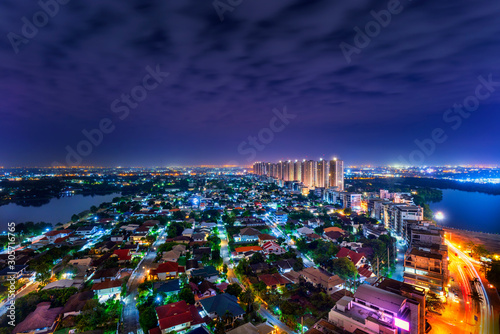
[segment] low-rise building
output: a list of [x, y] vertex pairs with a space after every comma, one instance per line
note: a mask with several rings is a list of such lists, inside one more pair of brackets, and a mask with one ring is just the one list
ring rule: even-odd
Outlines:
[[406, 333], [419, 334], [418, 322], [416, 328], [410, 326], [412, 309], [408, 304], [408, 298], [401, 295], [372, 286], [364, 284], [359, 286], [353, 297], [342, 297], [336, 304], [329, 313], [328, 320], [335, 325], [343, 329], [349, 333], [364, 333], [375, 334], [382, 333], [393, 334]]
[[50, 302], [44, 302], [37, 304], [35, 311], [31, 312], [25, 319], [14, 327], [12, 333], [17, 334], [25, 333], [34, 334], [48, 334], [53, 333], [57, 325], [60, 318], [60, 314], [63, 312], [63, 307], [50, 308], [51, 304]]
[[194, 305], [188, 305], [184, 300], [178, 302], [160, 306], [155, 309], [157, 316], [159, 325], [158, 329], [164, 334], [172, 332], [183, 334], [193, 329], [199, 328], [204, 322]]

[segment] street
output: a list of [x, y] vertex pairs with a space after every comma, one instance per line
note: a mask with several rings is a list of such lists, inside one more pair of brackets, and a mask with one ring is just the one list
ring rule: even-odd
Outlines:
[[123, 298], [124, 304], [121, 321], [122, 323], [120, 327], [120, 333], [126, 334], [133, 333], [142, 334], [143, 332], [139, 324], [139, 313], [136, 306], [137, 287], [143, 282], [156, 256], [155, 247], [164, 243], [163, 234], [160, 234], [154, 244], [151, 246], [149, 251], [141, 261], [130, 277], [127, 286], [127, 291], [130, 292], [127, 296]]
[[[15, 300], [32, 292], [37, 290], [39, 286], [39, 282], [35, 282], [30, 284], [26, 287], [26, 288], [17, 294], [14, 299], [16, 299]], [[4, 314], [7, 310], [7, 308], [10, 304], [11, 303], [8, 304], [4, 303], [0, 308], [0, 316], [3, 316]]]

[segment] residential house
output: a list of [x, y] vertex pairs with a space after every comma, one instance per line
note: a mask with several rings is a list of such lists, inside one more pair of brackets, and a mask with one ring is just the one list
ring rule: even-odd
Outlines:
[[131, 249], [118, 249], [113, 252], [113, 255], [116, 255], [118, 258], [118, 262], [120, 263], [128, 261], [130, 261], [132, 257], [131, 253]]
[[74, 279], [76, 280], [70, 279], [62, 279], [47, 284], [42, 290], [60, 289], [65, 288], [73, 288], [80, 289], [83, 285], [83, 280], [79, 279]]
[[205, 280], [204, 280], [198, 285], [192, 282], [189, 285], [195, 297], [196, 302], [197, 301], [214, 296], [217, 294], [217, 290], [216, 286], [212, 282]]
[[325, 240], [330, 241], [336, 243], [338, 242], [339, 238], [343, 238], [344, 236], [345, 235], [340, 232], [336, 231], [331, 231], [323, 233]]
[[97, 226], [81, 226], [83, 227], [79, 227], [75, 232], [75, 234], [82, 236], [91, 236], [95, 234], [98, 230]]
[[108, 280], [114, 280], [118, 278], [119, 276], [119, 268], [115, 267], [116, 268], [99, 269], [101, 270], [96, 271], [92, 277], [93, 281], [93, 283], [97, 283], [102, 282]]
[[366, 264], [367, 264], [367, 260], [364, 254], [362, 253], [358, 253], [347, 248], [343, 247], [339, 251], [336, 256], [338, 258], [348, 257], [354, 264], [358, 269]]
[[[161, 334], [173, 332], [182, 334], [186, 333], [190, 330], [200, 327], [204, 322], [198, 311], [194, 305], [188, 305], [184, 300], [177, 302], [157, 307], [156, 310], [159, 326], [158, 328]], [[151, 329], [150, 333], [158, 333], [152, 330]]]
[[84, 291], [73, 295], [69, 298], [64, 307], [62, 311], [63, 318], [70, 316], [76, 316], [80, 314], [84, 307], [87, 302], [94, 297], [94, 292], [90, 290]]
[[329, 286], [329, 279], [332, 275], [328, 274], [325, 272], [317, 268], [309, 267], [308, 267], [299, 272], [300, 275], [308, 282], [314, 285], [315, 286], [319, 286], [326, 290], [328, 290]]
[[91, 289], [91, 290], [95, 292], [97, 296], [100, 300], [106, 300], [109, 298], [116, 297], [114, 296], [119, 296], [121, 292], [122, 282], [121, 280], [107, 280], [102, 282], [96, 283], [94, 283]]
[[[235, 248], [235, 256], [240, 258], [245, 257], [251, 257], [252, 254], [256, 252], [262, 252], [263, 249], [259, 246], [246, 246], [242, 247], [239, 247]], [[250, 252], [251, 252], [251, 254], [247, 254]]]
[[14, 327], [12, 333], [17, 334], [24, 333], [35, 334], [46, 334], [53, 333], [59, 321], [61, 312], [63, 311], [63, 307], [50, 308], [51, 304], [50, 302], [43, 302], [38, 304], [37, 305], [35, 311], [31, 312], [25, 319]]
[[263, 247], [262, 246], [263, 244], [269, 241], [276, 241], [277, 239], [276, 237], [268, 234], [260, 234], [259, 236], [258, 234], [259, 246]]
[[64, 229], [62, 230], [55, 230], [49, 231], [44, 234], [47, 239], [48, 239], [48, 243], [54, 243], [57, 239], [66, 237], [67, 236], [72, 233], [73, 233], [73, 230], [68, 229]]
[[327, 292], [330, 294], [332, 294], [340, 290], [344, 287], [345, 281], [338, 276], [336, 275], [329, 277], [328, 282], [328, 287]]
[[18, 279], [25, 274], [28, 267], [27, 265], [14, 265], [13, 268], [8, 266], [1, 270], [0, 271], [0, 280], [6, 280], [11, 278]]
[[238, 243], [246, 243], [255, 242], [259, 241], [259, 235], [261, 235], [261, 232], [255, 229], [250, 227], [247, 227], [240, 230], [240, 233], [233, 236], [235, 242]]
[[176, 295], [181, 291], [180, 286], [180, 280], [178, 279], [174, 279], [163, 282], [157, 282], [154, 284], [154, 288], [157, 293], [161, 293], [166, 295], [168, 297], [175, 295]]
[[225, 333], [228, 334], [278, 334], [278, 330], [274, 327], [266, 323], [262, 323], [257, 325], [253, 325], [253, 324], [249, 322]]
[[152, 269], [149, 274], [152, 280], [153, 279], [166, 280], [178, 278], [178, 275], [185, 272], [185, 268], [181, 266], [179, 266], [177, 262], [166, 262], [158, 265], [157, 269]]
[[198, 301], [203, 309], [203, 313], [212, 319], [216, 319], [220, 317], [225, 317], [227, 314], [233, 322], [237, 319], [243, 319], [244, 311], [238, 303], [238, 299], [234, 296], [229, 294], [224, 293], [208, 298]]
[[302, 236], [306, 236], [307, 235], [315, 233], [313, 232], [315, 231], [307, 227], [302, 227], [298, 229], [297, 228], [297, 233]]
[[274, 273], [276, 274], [267, 274], [259, 275], [258, 277], [259, 281], [260, 281], [267, 285], [265, 286], [269, 289], [274, 290], [280, 288], [285, 290], [286, 286], [292, 284], [293, 282], [289, 280], [289, 279], [278, 273]]
[[207, 234], [203, 233], [194, 233], [192, 236], [193, 242], [205, 242], [206, 240]]
[[262, 247], [264, 254], [268, 255], [272, 254], [279, 255], [286, 253], [286, 250], [274, 242], [272, 241], [268, 241], [262, 245]]
[[193, 258], [197, 261], [202, 261], [203, 258], [208, 259], [212, 258], [211, 257], [212, 251], [210, 247], [198, 247], [200, 248], [195, 248], [193, 251]]
[[271, 267], [266, 263], [259, 262], [259, 263], [254, 264], [250, 264], [250, 268], [251, 268], [253, 273], [258, 274], [262, 273], [262, 272], [270, 269]]
[[293, 269], [294, 264], [297, 262], [295, 259], [282, 259], [284, 260], [279, 260], [271, 264], [273, 265], [273, 266], [278, 268], [278, 270], [282, 273], [286, 273], [292, 271]]
[[213, 266], [208, 266], [201, 268], [192, 270], [189, 275], [192, 277], [199, 277], [210, 282], [214, 282], [218, 279], [219, 279], [220, 272]]
[[163, 252], [161, 261], [162, 260], [164, 262], [177, 262], [179, 258], [181, 255], [179, 252], [172, 249], [172, 250], [167, 252]]

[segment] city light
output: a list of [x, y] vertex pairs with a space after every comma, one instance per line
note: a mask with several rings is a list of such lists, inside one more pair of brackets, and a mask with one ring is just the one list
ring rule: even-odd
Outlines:
[[443, 213], [444, 212], [439, 211], [434, 215], [435, 219], [436, 219], [440, 221], [444, 219], [445, 217]]

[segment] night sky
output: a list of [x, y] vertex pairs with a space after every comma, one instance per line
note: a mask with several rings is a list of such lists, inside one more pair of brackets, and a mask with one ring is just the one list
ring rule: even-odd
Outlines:
[[[245, 166], [257, 160], [343, 158], [347, 165], [361, 163], [384, 164], [402, 163], [402, 159], [418, 164], [498, 163], [500, 156], [500, 1], [485, 0], [467, 1], [401, 1], [398, 7], [394, 1], [282, 0], [221, 0], [218, 13], [212, 1], [184, 0], [70, 1], [57, 9], [48, 7], [53, 17], [37, 13], [42, 7], [35, 1], [1, 0], [0, 12], [0, 166], [49, 166], [57, 163], [67, 165], [77, 161], [79, 165], [136, 166], [239, 163]], [[370, 11], [388, 13], [389, 6], [395, 13], [380, 26]], [[128, 105], [119, 99], [132, 91], [143, 101]], [[83, 129], [94, 133], [96, 145], [78, 144], [86, 140]], [[78, 151], [82, 152], [80, 159], [67, 160], [67, 149]], [[471, 112], [446, 110], [467, 102]], [[350, 62], [343, 54], [341, 45], [350, 45]], [[108, 132], [101, 135], [90, 131], [100, 126]], [[157, 70], [165, 74], [157, 75], [158, 83], [148, 74]], [[251, 146], [249, 135], [257, 138], [256, 149]], [[283, 115], [284, 109], [289, 118], [277, 119], [276, 114]], [[427, 146], [417, 147], [415, 140], [423, 141]], [[367, 23], [371, 36], [364, 36]], [[430, 140], [434, 131], [437, 140]]]

